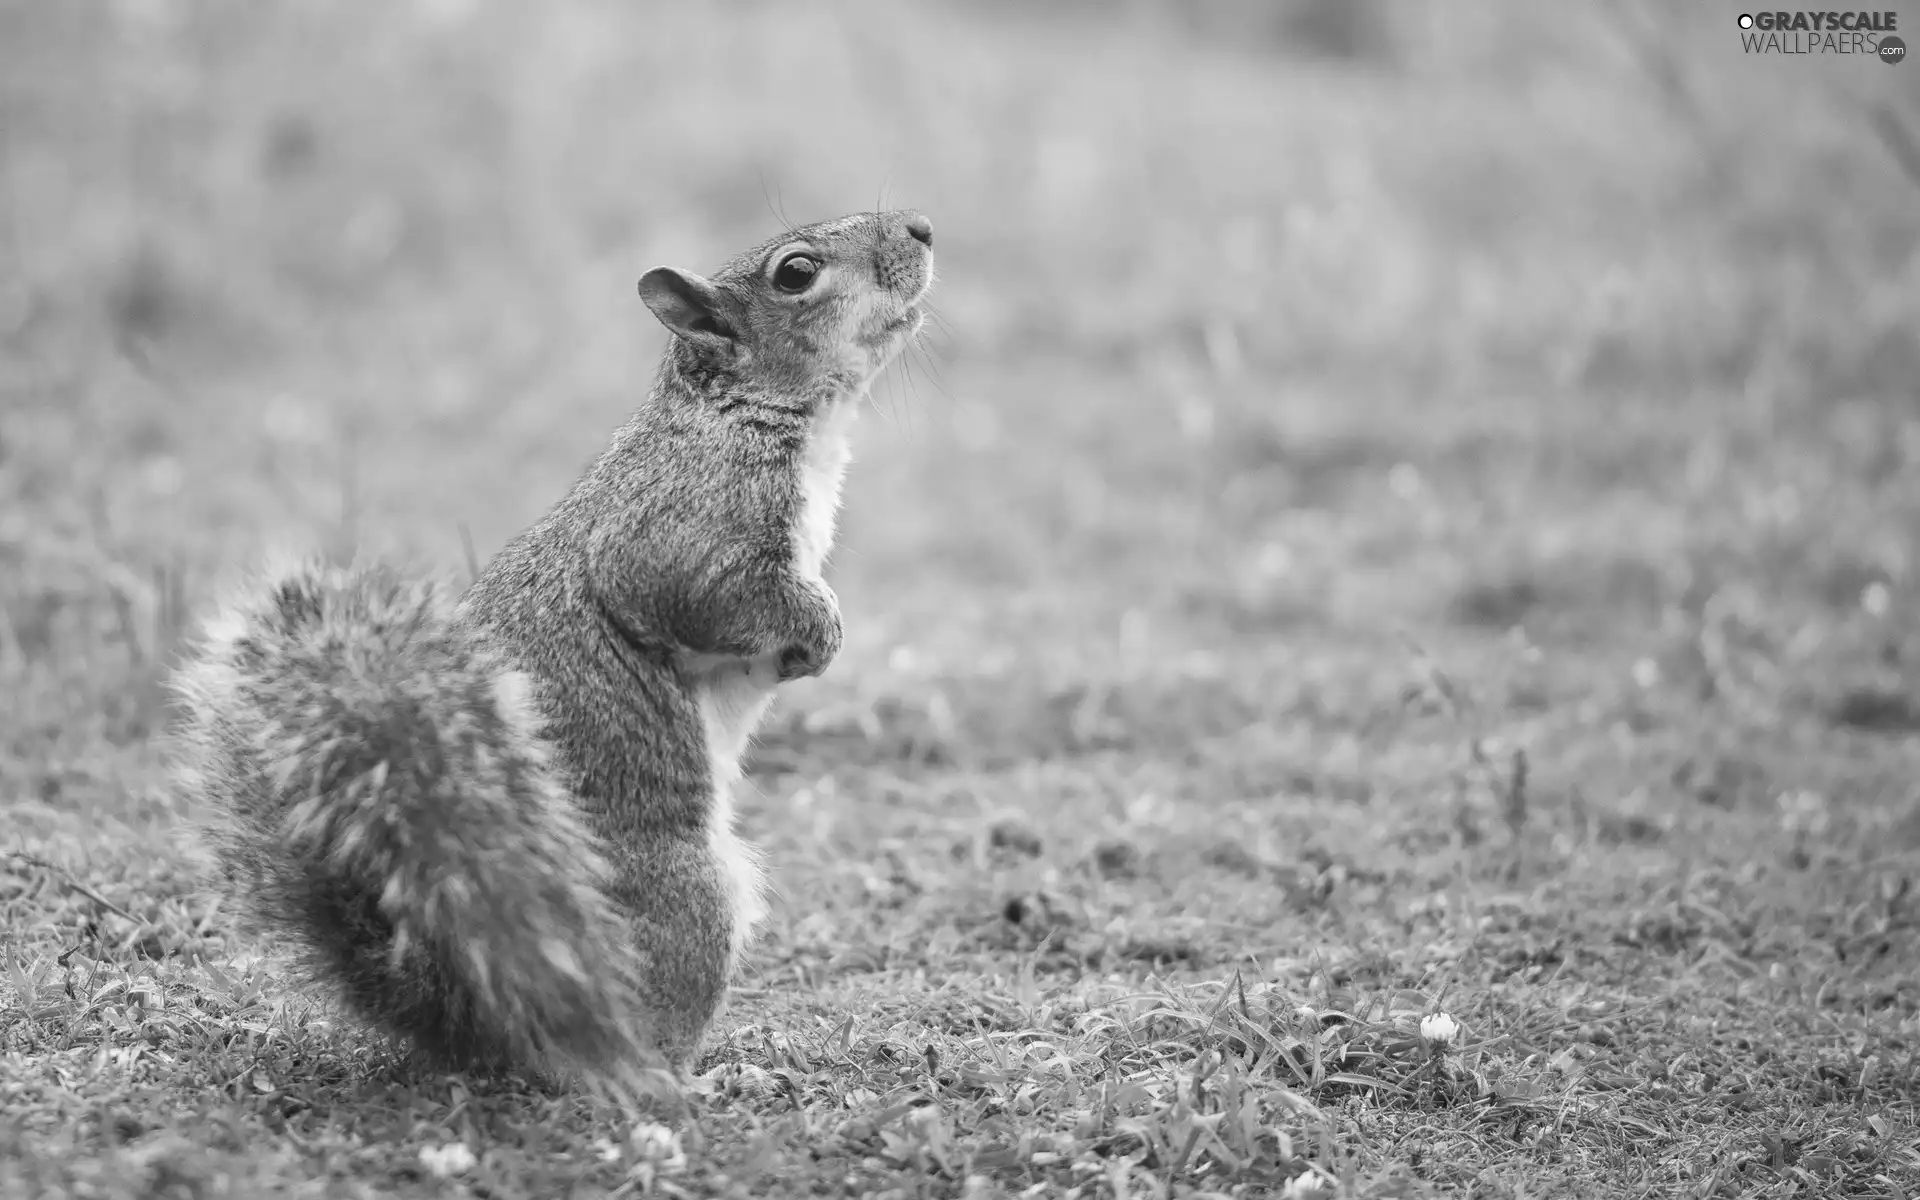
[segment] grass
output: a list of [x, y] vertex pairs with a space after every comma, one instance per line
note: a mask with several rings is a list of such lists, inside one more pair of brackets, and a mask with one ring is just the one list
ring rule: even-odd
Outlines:
[[[1628, 4], [1565, 14], [1506, 4], [1378, 6], [1380, 25], [1225, 4], [1025, 12], [987, 3], [704, 8], [420, 2], [387, 11], [156, 1], [0, 7], [6, 177], [0, 355], [0, 1193], [39, 1196], [401, 1195], [1912, 1196], [1918, 1189], [1920, 628], [1916, 612], [1920, 224], [1898, 148], [1920, 111], [1911, 68], [1740, 58], [1730, 22]], [[774, 921], [713, 1040], [689, 1118], [635, 1127], [583, 1101], [504, 1081], [425, 1076], [296, 981], [205, 889], [190, 838], [191, 802], [164, 789], [162, 677], [181, 630], [222, 578], [272, 543], [367, 549], [458, 572], [550, 504], [619, 418], [660, 345], [627, 289], [653, 261], [708, 266], [773, 223], [872, 206], [877, 198], [927, 209], [940, 231], [944, 331], [881, 388], [863, 430], [834, 574], [849, 643], [827, 678], [793, 688], [759, 744], [742, 810], [781, 890]], [[1444, 1046], [1420, 1033], [1442, 1012], [1459, 1027]]]

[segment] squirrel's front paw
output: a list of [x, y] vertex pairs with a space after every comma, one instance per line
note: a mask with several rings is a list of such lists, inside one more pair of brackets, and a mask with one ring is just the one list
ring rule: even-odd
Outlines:
[[778, 656], [779, 674], [782, 681], [821, 675], [837, 655], [842, 645], [843, 630], [836, 597], [823, 581], [815, 580], [797, 593], [792, 630]]
[[785, 682], [800, 678], [816, 676], [824, 672], [826, 664], [812, 649], [793, 643], [780, 652], [778, 663], [779, 681]]

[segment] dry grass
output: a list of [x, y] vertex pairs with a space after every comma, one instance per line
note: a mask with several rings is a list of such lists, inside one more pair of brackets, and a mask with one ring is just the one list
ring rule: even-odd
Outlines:
[[[1920, 1185], [1915, 1112], [1920, 990], [1912, 881], [1920, 864], [1920, 490], [1920, 211], [1897, 149], [1920, 115], [1913, 68], [1743, 58], [1721, 13], [1671, 18], [1663, 6], [1377, 5], [1381, 26], [1316, 5], [1066, 6], [1041, 19], [1004, 4], [646, 6], [435, 1], [370, 9], [176, 0], [0, 4], [0, 258], [0, 913], [0, 1193], [39, 1196], [742, 1194], [1165, 1196], [1911, 1196]], [[382, 550], [455, 571], [541, 511], [622, 415], [660, 343], [629, 290], [648, 264], [709, 265], [771, 225], [884, 201], [925, 208], [940, 228], [942, 332], [882, 389], [863, 434], [836, 571], [850, 642], [827, 678], [795, 689], [757, 752], [745, 820], [771, 852], [782, 900], [707, 1063], [691, 1120], [644, 1126], [513, 1082], [425, 1077], [293, 983], [202, 888], [157, 759], [162, 674], [181, 627], [219, 579], [273, 542]], [[1442, 1011], [1461, 1027], [1444, 1048], [1419, 1033]]]

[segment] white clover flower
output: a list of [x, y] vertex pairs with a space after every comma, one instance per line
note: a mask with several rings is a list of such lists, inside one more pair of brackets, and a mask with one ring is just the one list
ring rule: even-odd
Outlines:
[[634, 1127], [628, 1139], [636, 1158], [663, 1174], [674, 1174], [685, 1168], [687, 1161], [678, 1133], [664, 1125], [652, 1122], [641, 1122]]
[[1288, 1181], [1280, 1193], [1281, 1200], [1318, 1200], [1334, 1195], [1334, 1182], [1312, 1168]]
[[1428, 1015], [1421, 1020], [1419, 1028], [1420, 1035], [1430, 1044], [1436, 1047], [1445, 1047], [1451, 1045], [1458, 1037], [1461, 1031], [1460, 1024], [1449, 1014], [1441, 1012]]
[[439, 1146], [421, 1146], [417, 1154], [423, 1166], [434, 1176], [443, 1178], [464, 1173], [473, 1169], [477, 1163], [476, 1157], [464, 1142], [455, 1141]]

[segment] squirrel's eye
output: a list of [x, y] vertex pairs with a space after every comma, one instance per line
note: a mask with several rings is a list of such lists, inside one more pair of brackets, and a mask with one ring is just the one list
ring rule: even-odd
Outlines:
[[803, 292], [813, 283], [820, 269], [820, 263], [814, 258], [804, 253], [796, 253], [781, 261], [773, 273], [773, 283], [782, 291], [793, 293]]

